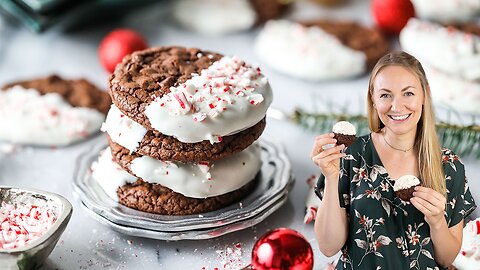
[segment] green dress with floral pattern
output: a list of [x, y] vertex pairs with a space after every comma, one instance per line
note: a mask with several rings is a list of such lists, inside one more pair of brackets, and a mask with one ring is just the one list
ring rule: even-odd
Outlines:
[[[424, 215], [411, 204], [403, 201], [396, 197], [393, 190], [393, 182], [383, 165], [373, 144], [369, 134], [358, 138], [356, 142], [345, 151], [347, 155], [341, 162], [341, 168], [339, 186], [340, 206], [346, 210], [349, 221], [349, 236], [344, 246], [336, 269], [444, 269], [435, 262], [433, 248], [428, 225], [424, 219]], [[475, 203], [468, 188], [463, 165], [457, 156], [451, 150], [443, 149], [442, 154], [448, 198], [445, 211], [445, 217], [449, 227], [456, 225], [476, 208]], [[324, 177], [320, 177], [317, 184], [316, 193], [321, 198], [324, 186]]]

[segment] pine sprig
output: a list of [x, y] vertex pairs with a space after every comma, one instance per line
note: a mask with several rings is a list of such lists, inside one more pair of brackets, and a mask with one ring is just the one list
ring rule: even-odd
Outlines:
[[[448, 123], [443, 121], [437, 121], [436, 126], [441, 145], [454, 151], [456, 154], [464, 156], [472, 154], [478, 159], [480, 159], [480, 125], [470, 125], [466, 126]], [[356, 127], [358, 136], [368, 134], [370, 131], [368, 125], [367, 117], [363, 115], [357, 114], [353, 115], [345, 113], [341, 113], [337, 114], [333, 113], [311, 113], [296, 109], [290, 118], [293, 122], [298, 124], [308, 130], [315, 132], [322, 133], [329, 132], [334, 124], [339, 121], [348, 121]]]

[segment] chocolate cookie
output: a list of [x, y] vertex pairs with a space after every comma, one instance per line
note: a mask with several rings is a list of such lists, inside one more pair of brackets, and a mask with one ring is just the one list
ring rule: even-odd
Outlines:
[[124, 113], [133, 120], [151, 130], [150, 122], [144, 113], [146, 106], [152, 102], [154, 97], [160, 97], [170, 92], [170, 87], [178, 85], [186, 81], [191, 78], [193, 73], [198, 73], [202, 70], [212, 65], [212, 63], [220, 59], [223, 55], [193, 48], [171, 47], [164, 47], [160, 48], [153, 48], [131, 54], [123, 59], [122, 63], [118, 65], [110, 78], [110, 93], [113, 103]]
[[336, 145], [340, 145], [343, 144], [347, 147], [349, 147], [355, 142], [356, 138], [356, 129], [354, 125], [347, 121], [341, 121], [339, 122], [338, 122], [333, 126], [332, 131], [334, 133], [334, 137], [337, 141]]
[[2, 89], [5, 90], [17, 85], [19, 85], [25, 88], [33, 88], [39, 91], [42, 96], [48, 93], [56, 93], [60, 95], [71, 105], [75, 107], [85, 107], [94, 109], [106, 115], [111, 103], [108, 93], [99, 89], [94, 85], [84, 79], [70, 80], [63, 79], [56, 75], [52, 75], [45, 78], [36, 79], [13, 82], [3, 86]]
[[140, 179], [132, 184], [126, 184], [118, 188], [117, 193], [120, 203], [128, 207], [142, 211], [151, 213], [169, 215], [187, 215], [198, 214], [216, 210], [222, 208], [238, 201], [249, 194], [256, 186], [257, 181], [255, 177], [255, 180], [250, 182], [241, 188], [226, 194], [203, 199], [189, 198], [184, 196], [158, 184], [151, 184]]
[[[262, 132], [266, 123], [265, 119], [251, 129], [243, 131], [238, 136], [228, 136], [220, 143], [213, 145], [209, 145], [209, 142], [204, 142], [193, 144], [184, 144], [173, 141], [171, 137], [165, 136], [152, 137], [154, 139], [144, 139], [136, 154], [132, 153], [124, 147], [112, 141], [107, 134], [107, 138], [112, 151], [112, 155], [117, 163], [123, 168], [131, 173], [129, 170], [129, 163], [135, 158], [143, 155], [151, 157], [155, 159], [167, 161], [186, 162], [215, 161], [228, 157], [243, 150], [254, 142]], [[147, 135], [152, 133], [150, 130]], [[149, 145], [150, 143], [155, 145]]]
[[413, 194], [416, 186], [420, 186], [420, 180], [416, 177], [412, 175], [404, 175], [395, 180], [394, 186], [393, 188], [396, 195], [398, 197], [402, 200], [408, 202], [412, 197], [413, 199]]
[[[137, 149], [129, 149], [161, 160], [192, 161], [221, 159], [233, 153], [243, 150], [260, 136], [265, 126], [264, 118], [268, 107], [272, 100], [272, 92], [268, 81], [257, 66], [248, 64], [237, 57], [230, 57], [204, 51], [179, 47], [160, 47], [134, 53], [124, 58], [122, 63], [118, 65], [110, 80], [110, 93], [114, 103], [118, 109], [114, 117], [116, 122], [105, 128], [108, 134], [117, 124], [121, 126], [125, 119], [143, 126], [147, 132]], [[130, 140], [129, 126], [123, 126], [124, 130], [115, 135]]]
[[[227, 136], [223, 137], [221, 142], [212, 145], [209, 141], [204, 141], [197, 143], [182, 143], [170, 136], [166, 136], [157, 131], [148, 130], [136, 151], [139, 155], [145, 155], [160, 160], [187, 162], [211, 161], [220, 160], [243, 150], [259, 138], [265, 128], [266, 122], [266, 117], [254, 126], [231, 136]], [[111, 147], [116, 149], [121, 146], [113, 142], [109, 136], [107, 135]], [[128, 150], [122, 147], [127, 154], [129, 154]]]
[[257, 14], [257, 24], [260, 24], [272, 19], [275, 19], [280, 17], [286, 12], [293, 2], [293, 0], [250, 0], [250, 2]]
[[111, 104], [109, 95], [84, 79], [74, 80], [66, 80], [54, 75], [44, 78], [14, 82], [4, 86], [0, 94], [0, 126], [9, 127], [0, 130], [0, 139], [11, 143], [44, 146], [63, 146], [84, 140], [94, 134], [99, 132], [107, 111]]
[[[239, 200], [251, 192], [255, 188], [258, 172], [256, 177], [246, 179], [246, 184], [230, 192], [219, 195], [206, 198], [195, 198], [187, 197], [168, 188], [159, 184], [149, 183], [139, 178], [139, 180], [132, 184], [126, 184], [120, 187], [117, 191], [117, 195], [121, 203], [127, 206], [138, 210], [152, 213], [174, 215], [183, 215], [196, 214], [216, 210], [226, 206]], [[130, 174], [135, 175], [131, 166], [134, 159], [141, 158], [139, 154], [130, 154], [128, 150], [117, 144], [111, 143], [111, 151], [113, 162], [117, 163], [121, 168], [126, 170]], [[215, 183], [222, 185], [234, 179], [221, 179]], [[178, 168], [174, 164], [171, 168]]]
[[379, 30], [367, 27], [359, 24], [355, 22], [343, 21], [319, 20], [315, 21], [301, 22], [304, 26], [317, 26], [326, 32], [336, 37], [346, 46], [354, 50], [361, 51], [366, 55], [368, 68], [372, 68], [381, 57], [387, 53], [389, 49], [389, 45], [388, 41]]

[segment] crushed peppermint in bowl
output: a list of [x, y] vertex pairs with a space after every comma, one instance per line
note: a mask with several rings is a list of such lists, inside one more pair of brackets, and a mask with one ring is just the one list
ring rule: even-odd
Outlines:
[[56, 194], [39, 190], [8, 187], [4, 187], [0, 186], [0, 264], [7, 269], [35, 269], [41, 266], [44, 261], [54, 248], [56, 244], [67, 225], [72, 213], [72, 205], [64, 198]]
[[19, 247], [23, 247], [29, 244], [33, 241], [39, 238], [49, 230], [56, 220], [55, 214], [52, 209], [32, 204], [18, 205], [2, 202], [0, 206], [0, 250], [5, 249], [11, 249]]

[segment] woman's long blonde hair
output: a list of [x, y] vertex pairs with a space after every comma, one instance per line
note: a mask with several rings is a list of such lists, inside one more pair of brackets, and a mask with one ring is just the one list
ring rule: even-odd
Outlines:
[[420, 176], [424, 187], [428, 187], [446, 196], [446, 191], [445, 178], [442, 161], [441, 150], [435, 127], [435, 118], [431, 98], [431, 94], [427, 79], [423, 68], [418, 60], [411, 55], [405, 52], [391, 52], [381, 58], [374, 67], [369, 80], [367, 101], [368, 121], [370, 129], [375, 133], [379, 133], [384, 126], [379, 117], [373, 105], [373, 82], [380, 71], [387, 66], [400, 66], [405, 68], [415, 75], [421, 84], [424, 95], [424, 102], [421, 117], [417, 125], [417, 129], [414, 147], [418, 154], [418, 164]]

